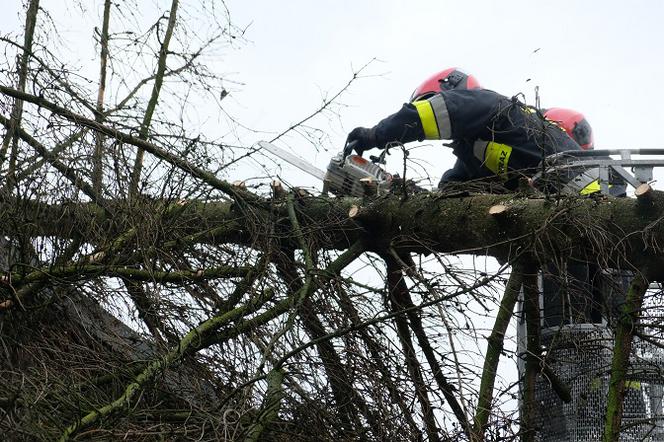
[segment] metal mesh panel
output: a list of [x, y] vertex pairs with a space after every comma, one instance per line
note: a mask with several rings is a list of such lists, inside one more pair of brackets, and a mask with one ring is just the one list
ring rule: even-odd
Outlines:
[[[560, 400], [545, 377], [540, 375], [536, 385], [536, 409], [537, 440], [545, 442], [572, 441], [598, 441], [602, 439], [613, 344], [612, 333], [606, 326], [598, 324], [576, 324], [542, 329], [542, 344], [547, 350], [547, 362], [558, 377], [571, 388], [572, 402], [565, 404]], [[664, 418], [662, 410], [664, 394], [664, 376], [662, 372], [663, 359], [661, 350], [645, 342], [636, 340], [631, 358], [624, 405], [622, 441], [664, 441]]]

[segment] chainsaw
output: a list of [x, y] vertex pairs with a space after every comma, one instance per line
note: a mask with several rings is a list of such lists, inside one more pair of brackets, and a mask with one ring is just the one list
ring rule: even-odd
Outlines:
[[284, 150], [269, 142], [262, 141], [257, 144], [263, 149], [323, 182], [323, 194], [331, 193], [339, 197], [348, 196], [359, 197], [384, 194], [388, 192], [393, 180], [393, 176], [384, 170], [385, 157], [388, 152], [386, 147], [379, 156], [372, 156], [368, 159], [361, 156], [352, 154], [354, 143], [348, 143], [342, 152], [338, 153], [329, 161], [326, 172], [291, 153]]

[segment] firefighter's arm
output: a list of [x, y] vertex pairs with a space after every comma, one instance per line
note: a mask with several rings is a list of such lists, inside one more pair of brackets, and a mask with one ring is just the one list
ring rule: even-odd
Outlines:
[[509, 100], [493, 91], [482, 89], [475, 89], [471, 90], [454, 90], [441, 92], [428, 99], [414, 102], [423, 130], [425, 139], [472, 139], [479, 138], [486, 134], [492, 120], [503, 103], [509, 104]]
[[384, 119], [372, 129], [375, 143], [374, 147], [384, 147], [387, 143], [395, 141], [405, 143], [417, 140], [430, 139], [444, 139], [473, 138], [479, 136], [482, 131], [486, 131], [490, 118], [494, 115], [499, 102], [505, 98], [491, 91], [485, 90], [454, 90], [440, 93], [424, 100], [420, 100], [404, 105], [400, 111]]
[[380, 121], [377, 125], [372, 128], [359, 127], [354, 129], [349, 134], [346, 143], [347, 146], [353, 143], [355, 149], [360, 155], [363, 151], [375, 148], [383, 148], [388, 144], [394, 142], [407, 143], [412, 141], [424, 139], [424, 134], [418, 112], [413, 104], [404, 104], [402, 108], [397, 112]]
[[458, 91], [454, 90], [437, 94], [428, 99], [405, 104], [400, 110], [384, 119], [372, 128], [357, 127], [349, 135], [347, 143], [356, 142], [356, 150], [360, 152], [377, 147], [382, 148], [392, 142], [406, 143], [417, 140], [432, 139], [447, 139], [473, 137], [477, 136], [482, 129], [486, 130], [488, 120], [493, 113], [499, 95], [490, 91], [466, 90]]

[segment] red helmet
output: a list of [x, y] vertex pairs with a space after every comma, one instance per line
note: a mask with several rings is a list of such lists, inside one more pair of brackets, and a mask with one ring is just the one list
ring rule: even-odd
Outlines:
[[410, 102], [426, 98], [441, 91], [456, 89], [474, 89], [481, 88], [478, 80], [472, 75], [468, 74], [457, 68], [448, 68], [433, 75], [427, 79], [419, 86], [415, 90], [411, 96]]
[[589, 150], [594, 148], [592, 129], [582, 113], [570, 109], [562, 108], [551, 108], [544, 111], [544, 117], [548, 120], [554, 122], [567, 132], [568, 135], [577, 142], [583, 150]]

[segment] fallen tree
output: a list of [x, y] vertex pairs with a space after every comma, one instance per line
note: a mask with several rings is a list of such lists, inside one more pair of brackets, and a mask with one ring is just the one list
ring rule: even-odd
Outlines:
[[[64, 239], [94, 238], [96, 231], [103, 231], [102, 242], [76, 269], [61, 268], [63, 276], [69, 272], [118, 274], [140, 280], [149, 277], [137, 269], [103, 266], [96, 263], [111, 253], [125, 252], [128, 259], [135, 251], [134, 242], [139, 234], [135, 226], [141, 223], [158, 226], [169, 233], [160, 233], [162, 249], [210, 245], [233, 244], [260, 248], [279, 235], [279, 246], [285, 249], [300, 249], [299, 240], [292, 235], [292, 223], [285, 215], [289, 203], [306, 222], [301, 226], [307, 234], [317, 237], [315, 248], [322, 250], [343, 250], [356, 241], [362, 241], [367, 249], [379, 252], [393, 248], [410, 253], [436, 253], [489, 255], [505, 262], [525, 248], [543, 264], [561, 256], [580, 259], [602, 259], [604, 267], [634, 269], [652, 263], [650, 280], [659, 280], [663, 276], [657, 269], [663, 254], [659, 245], [664, 234], [660, 221], [664, 213], [662, 193], [644, 184], [640, 198], [578, 197], [550, 197], [528, 194], [447, 194], [439, 192], [424, 192], [405, 196], [397, 193], [369, 199], [304, 196], [295, 193], [290, 202], [284, 198], [266, 198], [255, 194], [250, 205], [240, 197], [238, 201], [206, 202], [198, 200], [159, 201], [146, 199], [132, 209], [123, 201], [105, 201], [106, 206], [122, 215], [110, 217], [95, 203], [79, 203], [47, 204], [34, 201], [7, 200], [1, 203], [5, 216], [25, 225], [25, 233], [31, 237], [48, 236]], [[215, 275], [176, 273], [171, 275], [154, 273], [151, 279], [175, 278], [190, 279], [215, 277]], [[22, 283], [39, 280], [39, 269], [25, 275], [8, 276]], [[247, 269], [216, 268], [217, 277], [228, 277]], [[15, 213], [14, 206], [21, 206], [21, 213]], [[158, 234], [144, 229], [140, 234]], [[1, 233], [8, 234], [13, 230], [9, 228]]]

